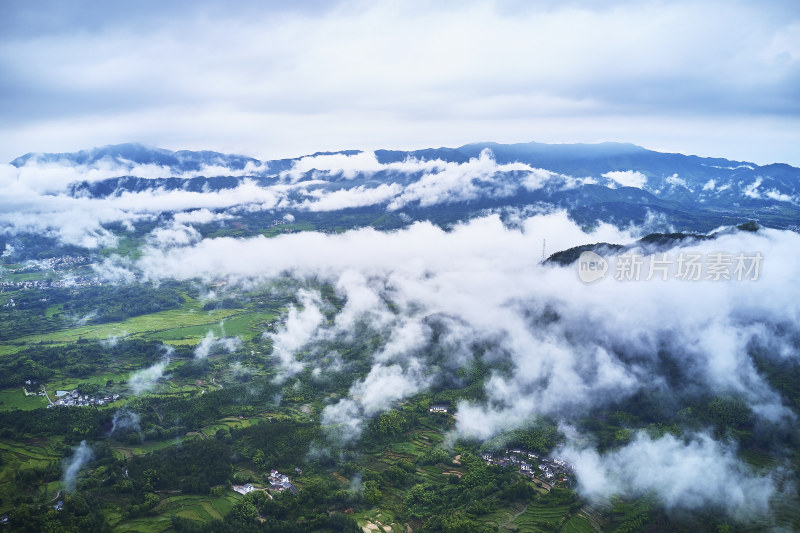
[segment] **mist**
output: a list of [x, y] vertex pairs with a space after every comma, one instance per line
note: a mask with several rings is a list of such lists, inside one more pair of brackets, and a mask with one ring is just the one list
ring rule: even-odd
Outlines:
[[131, 431], [141, 433], [140, 418], [139, 414], [129, 410], [123, 407], [115, 412], [112, 421], [112, 428], [108, 435], [113, 435], [119, 431]]
[[[275, 331], [264, 334], [272, 340], [281, 380], [312, 366], [316, 376], [347, 371], [337, 357], [319, 357], [314, 347], [317, 341], [351, 335], [354, 324], [365, 324], [385, 341], [371, 356], [372, 367], [364, 377], [353, 379], [348, 396], [324, 407], [321, 419], [333, 444], [347, 446], [358, 441], [366, 421], [414, 395], [448, 383], [457, 385], [456, 370], [476, 359], [475, 345], [493, 346], [481, 356], [489, 364], [504, 362], [507, 371], [492, 370], [484, 385], [486, 400], [459, 402], [454, 437], [485, 440], [544, 415], [568, 424], [593, 410], [624, 401], [641, 391], [662, 395], [668, 405], [678, 405], [704, 394], [741, 396], [767, 424], [795, 424], [796, 416], [756, 369], [748, 352], [781, 328], [793, 333], [800, 314], [800, 289], [793, 278], [800, 269], [800, 236], [792, 232], [766, 229], [753, 233], [722, 229], [712, 241], [691, 240], [663, 246], [657, 251], [676, 257], [682, 252], [762, 253], [763, 263], [757, 280], [684, 281], [676, 278], [629, 281], [615, 279], [616, 258], [606, 279], [592, 285], [580, 282], [576, 267], [540, 263], [542, 238], [555, 250], [592, 242], [633, 243], [641, 230], [600, 224], [587, 234], [561, 211], [524, 217], [510, 228], [495, 214], [458, 225], [447, 231], [423, 222], [389, 234], [364, 228], [332, 236], [309, 232], [266, 239], [208, 239], [175, 249], [150, 249], [131, 267], [147, 280], [164, 278], [222, 280], [232, 285], [262, 282], [287, 273], [298, 279], [328, 280], [346, 304], [331, 320], [324, 319], [322, 300], [316, 291], [301, 289], [285, 320]], [[683, 447], [709, 458], [709, 482], [693, 486], [699, 501], [719, 503], [717, 486], [735, 474], [771, 495], [771, 477], [752, 474], [730, 448], [707, 434], [685, 444], [664, 439], [648, 442], [643, 436], [612, 456], [589, 449], [574, 453], [579, 478], [590, 476], [593, 456], [611, 473], [624, 458], [644, 458], [655, 445], [680, 454]], [[597, 497], [601, 485], [618, 492], [653, 491], [669, 505], [686, 505], [686, 501], [669, 496], [676, 490], [667, 482], [642, 487], [632, 475], [618, 483], [581, 484], [581, 493]], [[780, 357], [797, 358], [788, 335], [769, 342], [783, 346]], [[653, 246], [629, 251], [650, 254]], [[441, 331], [434, 342], [430, 326]]]
[[[66, 244], [89, 248], [116, 247], [120, 237], [106, 228], [109, 223], [120, 223], [131, 229], [134, 224], [152, 220], [162, 213], [173, 213], [172, 221], [153, 230], [146, 240], [152, 247], [163, 248], [193, 244], [201, 239], [194, 225], [235, 220], [239, 209], [249, 212], [282, 209], [317, 212], [368, 206], [381, 206], [391, 213], [411, 204], [424, 207], [483, 198], [504, 198], [520, 192], [547, 188], [554, 191], [573, 188], [580, 184], [602, 182], [610, 187], [617, 186], [616, 181], [599, 176], [574, 177], [562, 175], [522, 163], [498, 164], [487, 148], [479, 156], [462, 163], [410, 158], [400, 162], [380, 163], [373, 152], [310, 156], [296, 159], [289, 170], [270, 172], [267, 165], [239, 168], [204, 167], [205, 174], [152, 165], [136, 165], [124, 160], [103, 159], [91, 165], [76, 164], [66, 159], [46, 163], [33, 158], [18, 168], [10, 165], [0, 166], [0, 191], [4, 199], [0, 212], [0, 229], [7, 234], [31, 233], [44, 234]], [[88, 184], [122, 176], [136, 176], [148, 180], [166, 177], [188, 179], [199, 176], [235, 176], [240, 180], [234, 188], [198, 192], [152, 188], [136, 192], [122, 189], [100, 197], [72, 189], [78, 184]], [[341, 187], [338, 181], [369, 178], [379, 172], [384, 173], [388, 182]]]
[[767, 511], [770, 498], [777, 492], [772, 474], [756, 474], [739, 461], [732, 445], [716, 441], [707, 434], [692, 435], [685, 441], [668, 435], [655, 439], [640, 431], [632, 442], [615, 451], [602, 455], [590, 448], [584, 449], [568, 448], [558, 452], [575, 466], [578, 472], [579, 492], [597, 503], [608, 503], [609, 496], [635, 497], [655, 493], [668, 510], [676, 508], [693, 509], [708, 507], [721, 509], [740, 519]]
[[75, 490], [77, 477], [80, 471], [93, 457], [93, 451], [84, 439], [79, 446], [73, 448], [73, 452], [72, 456], [64, 461], [63, 468], [63, 476], [62, 480], [66, 491], [70, 492]]
[[[223, 350], [229, 353], [233, 353], [242, 347], [242, 340], [237, 337], [217, 337], [213, 331], [209, 330], [199, 344], [195, 348], [194, 353], [195, 359], [202, 359], [206, 358], [211, 354], [217, 351]], [[224, 333], [224, 326], [223, 329], [223, 335]]]
[[136, 396], [155, 388], [161, 378], [163, 378], [166, 367], [170, 364], [174, 350], [173, 346], [166, 345], [162, 345], [164, 355], [160, 361], [148, 367], [132, 373], [128, 379], [128, 385], [133, 391]]

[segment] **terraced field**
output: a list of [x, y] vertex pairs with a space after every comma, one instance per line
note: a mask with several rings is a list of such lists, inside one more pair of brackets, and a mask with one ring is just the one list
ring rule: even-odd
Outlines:
[[171, 528], [171, 516], [178, 516], [197, 521], [206, 521], [214, 519], [220, 519], [229, 512], [232, 506], [241, 496], [232, 491], [220, 497], [192, 495], [177, 495], [164, 498], [156, 509], [158, 516], [129, 519], [112, 523], [113, 531], [120, 533], [134, 533], [165, 532]]
[[63, 454], [60, 450], [64, 440], [59, 437], [53, 437], [48, 439], [41, 438], [33, 439], [20, 439], [16, 440], [0, 439], [0, 454], [2, 455], [4, 468], [0, 470], [0, 486], [11, 480], [18, 470], [25, 468], [45, 467], [51, 463], [60, 461]]

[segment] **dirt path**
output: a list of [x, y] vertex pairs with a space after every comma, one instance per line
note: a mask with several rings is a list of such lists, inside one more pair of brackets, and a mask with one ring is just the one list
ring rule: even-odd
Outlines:
[[48, 393], [47, 392], [45, 387], [43, 386], [42, 388], [45, 393], [45, 395], [50, 405], [55, 405], [50, 398]]
[[599, 532], [602, 531], [602, 524], [601, 519], [597, 516], [595, 511], [591, 507], [587, 506], [583, 506], [578, 512], [577, 514], [587, 519], [594, 530]]
[[522, 514], [527, 510], [528, 505], [526, 504], [522, 509], [511, 518], [499, 526], [499, 528], [503, 528], [510, 523], [512, 523]]

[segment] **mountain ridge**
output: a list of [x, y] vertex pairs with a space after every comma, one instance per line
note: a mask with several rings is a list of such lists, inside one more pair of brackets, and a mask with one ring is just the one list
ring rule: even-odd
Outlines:
[[[339, 210], [372, 207], [384, 212], [413, 209], [421, 216], [436, 217], [435, 206], [463, 206], [453, 211], [468, 217], [487, 209], [544, 205], [566, 209], [577, 220], [590, 225], [597, 220], [620, 224], [660, 218], [677, 229], [707, 231], [718, 225], [755, 220], [766, 226], [796, 228], [800, 215], [800, 169], [781, 162], [760, 166], [750, 162], [653, 151], [631, 143], [566, 144], [477, 142], [454, 148], [444, 147], [413, 150], [347, 150], [323, 152], [292, 158], [264, 161], [246, 156], [209, 151], [169, 150], [132, 143], [105, 146], [69, 153], [29, 153], [10, 162], [21, 169], [43, 164], [105, 168], [101, 177], [70, 182], [65, 192], [74, 197], [108, 198], [126, 193], [180, 190], [199, 193], [229, 190], [248, 184], [261, 188], [282, 187], [287, 198], [284, 209]], [[315, 201], [336, 195], [371, 196], [365, 200], [324, 204]], [[162, 176], [151, 176], [139, 168], [148, 165], [162, 169]]]

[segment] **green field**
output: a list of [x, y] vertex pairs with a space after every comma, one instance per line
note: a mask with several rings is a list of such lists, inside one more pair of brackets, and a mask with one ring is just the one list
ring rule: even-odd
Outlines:
[[[62, 447], [64, 442], [60, 437], [40, 438], [27, 438], [23, 436], [14, 440], [0, 439], [0, 455], [3, 461], [3, 467], [0, 471], [0, 497], [0, 512], [7, 512], [14, 506], [7, 492], [8, 488], [14, 480], [17, 473], [22, 470], [45, 467], [53, 463], [58, 463], [63, 456]], [[58, 482], [29, 488], [43, 498], [47, 498], [50, 493], [58, 490]]]
[[276, 315], [267, 313], [249, 313], [237, 314], [228, 310], [229, 314], [221, 320], [214, 322], [206, 321], [196, 325], [183, 325], [145, 333], [143, 337], [158, 340], [173, 344], [195, 344], [201, 341], [210, 330], [216, 337], [231, 336], [239, 336], [246, 341], [263, 332], [265, 323], [273, 321]]
[[115, 337], [137, 336], [146, 333], [158, 332], [182, 327], [217, 324], [221, 321], [240, 312], [236, 310], [223, 309], [208, 311], [181, 308], [133, 317], [123, 321], [103, 324], [82, 326], [56, 332], [11, 339], [5, 343], [23, 346], [38, 343], [63, 344], [84, 339], [100, 340]]
[[159, 532], [164, 532], [169, 530], [171, 526], [170, 520], [173, 515], [197, 521], [207, 521], [213, 519], [221, 519], [229, 512], [232, 506], [242, 496], [232, 491], [228, 491], [225, 495], [219, 497], [207, 496], [183, 495], [169, 496], [163, 499], [156, 509], [158, 516], [140, 518], [124, 519], [119, 518], [116, 522], [112, 521], [113, 530], [120, 533]]
[[[47, 398], [38, 395], [26, 396], [21, 388], [8, 389], [0, 391], [0, 410], [11, 410], [15, 409], [26, 410], [31, 410], [48, 406]], [[28, 391], [33, 393], [33, 390]], [[37, 389], [35, 387], [31, 389]]]

